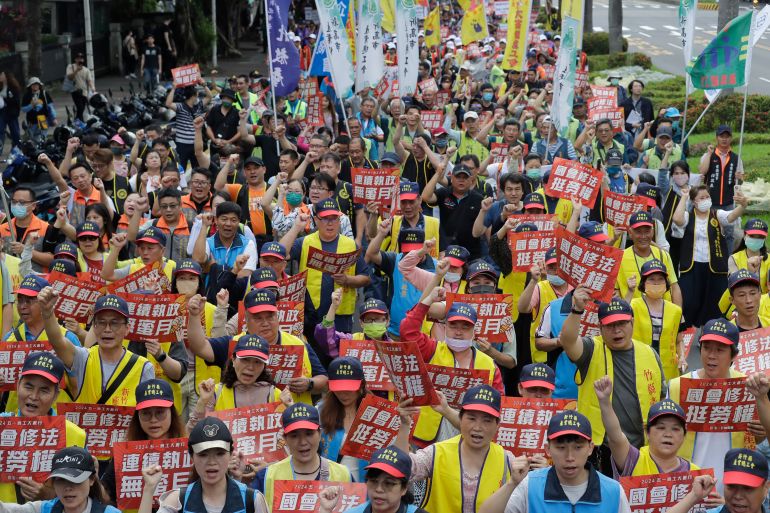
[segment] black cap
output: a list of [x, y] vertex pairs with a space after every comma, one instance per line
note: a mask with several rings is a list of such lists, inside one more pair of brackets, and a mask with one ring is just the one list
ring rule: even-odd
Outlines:
[[571, 410], [565, 410], [555, 414], [550, 420], [547, 431], [547, 436], [548, 440], [567, 435], [576, 435], [584, 438], [590, 441], [592, 440], [592, 428], [590, 422], [587, 417], [581, 413]]
[[29, 354], [25, 359], [21, 370], [20, 377], [31, 375], [36, 375], [41, 376], [58, 385], [63, 378], [65, 371], [64, 363], [53, 353], [46, 351], [37, 351]]
[[51, 472], [47, 479], [58, 478], [66, 480], [72, 483], [79, 484], [84, 482], [96, 473], [94, 461], [90, 453], [84, 448], [74, 446], [61, 449], [55, 453], [51, 465]]
[[760, 286], [760, 280], [758, 275], [749, 271], [746, 269], [739, 269], [739, 270], [729, 275], [728, 280], [728, 288], [731, 292], [736, 287], [740, 285], [752, 284], [759, 288]]
[[232, 436], [229, 430], [222, 420], [214, 417], [206, 417], [197, 424], [192, 430], [188, 439], [188, 449], [190, 453], [200, 453], [209, 449], [216, 448], [221, 448], [229, 452], [231, 451], [233, 441]]
[[331, 392], [346, 391], [356, 391], [360, 390], [365, 376], [362, 364], [358, 359], [350, 357], [338, 357], [329, 364], [328, 371], [328, 387]]
[[140, 410], [152, 407], [160, 407], [169, 408], [174, 406], [174, 398], [172, 389], [170, 385], [167, 381], [160, 379], [152, 379], [141, 382], [136, 389], [136, 404], [135, 409]]
[[376, 450], [373, 454], [369, 464], [365, 468], [366, 470], [373, 469], [380, 470], [395, 478], [409, 480], [411, 473], [412, 462], [408, 453], [394, 445]]
[[623, 153], [616, 148], [610, 148], [606, 153], [606, 164], [609, 166], [618, 166], [622, 165], [623, 161]]
[[764, 485], [768, 478], [768, 462], [764, 455], [757, 451], [746, 449], [732, 449], [726, 453], [724, 463], [724, 469], [723, 480], [724, 484], [746, 486], [752, 488], [757, 488]]
[[732, 130], [728, 125], [722, 124], [717, 127], [716, 131], [716, 135], [718, 136], [724, 133], [728, 133], [728, 134], [732, 135]]
[[253, 164], [259, 167], [261, 167], [265, 166], [265, 164], [263, 160], [257, 157], [250, 157], [246, 159], [244, 163], [244, 167], [250, 164]]
[[219, 98], [227, 97], [233, 100], [235, 100], [236, 96], [233, 90], [228, 88], [224, 88], [219, 94]]

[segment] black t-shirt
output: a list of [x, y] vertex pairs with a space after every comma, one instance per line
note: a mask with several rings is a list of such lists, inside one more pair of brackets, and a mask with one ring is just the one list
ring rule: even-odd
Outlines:
[[149, 48], [149, 46], [145, 47], [143, 51], [144, 59], [144, 68], [151, 69], [159, 69], [159, 60], [160, 50], [157, 45]]
[[222, 107], [214, 107], [209, 113], [206, 118], [206, 122], [216, 137], [224, 140], [228, 140], [237, 134], [239, 125], [239, 117], [238, 113], [234, 108], [230, 108], [226, 114], [222, 114]]
[[115, 206], [118, 219], [124, 212], [124, 203], [126, 198], [131, 192], [131, 187], [129, 181], [126, 177], [115, 175], [112, 180], [103, 180], [105, 190], [112, 200]]
[[465, 247], [470, 253], [470, 260], [482, 257], [480, 240], [472, 236], [472, 228], [479, 211], [483, 196], [475, 189], [470, 190], [466, 196], [459, 200], [452, 192], [450, 187], [438, 189], [435, 193], [440, 214], [441, 224], [440, 222], [441, 239], [445, 240], [447, 245], [459, 245]]

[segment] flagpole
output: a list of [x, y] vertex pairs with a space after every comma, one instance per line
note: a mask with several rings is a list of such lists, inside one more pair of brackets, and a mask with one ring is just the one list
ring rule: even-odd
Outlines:
[[[266, 19], [266, 27], [268, 51], [267, 59], [268, 58], [270, 76], [271, 96], [273, 111], [273, 132], [277, 124], [278, 114], [276, 104], [275, 84], [273, 82], [273, 78], [272, 49], [270, 29], [270, 18], [268, 6], [268, 0], [265, 0], [264, 3]], [[281, 152], [279, 139], [275, 139], [277, 155]]]
[[683, 139], [681, 144], [683, 148], [685, 142], [689, 137], [697, 125], [703, 117], [713, 103], [709, 102], [706, 107], [696, 120], [690, 130]]
[[747, 75], [746, 80], [746, 84], [743, 101], [741, 122], [739, 144], [738, 159], [739, 163], [741, 158], [742, 153], [742, 149], [744, 136], [745, 114], [746, 114], [747, 100], [749, 84], [749, 78]]
[[[350, 134], [350, 131], [348, 123], [348, 119], [345, 105], [344, 100], [339, 93], [336, 88], [337, 83], [334, 71], [334, 67], [329, 61], [329, 71], [332, 79], [335, 95], [340, 103], [344, 122], [348, 135]], [[331, 59], [327, 50], [327, 59]], [[328, 40], [327, 36], [324, 41]]]
[[[682, 134], [686, 134], [686, 127], [688, 107], [689, 97], [689, 90], [688, 85], [689, 77], [687, 74], [685, 77], [685, 96], [684, 111], [682, 115]], [[684, 146], [683, 148], [684, 141], [682, 141], [682, 151], [684, 156]]]

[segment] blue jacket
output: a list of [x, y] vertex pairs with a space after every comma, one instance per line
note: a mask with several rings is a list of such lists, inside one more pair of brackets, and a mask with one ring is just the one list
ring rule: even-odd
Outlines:
[[569, 501], [565, 493], [553, 467], [549, 467], [532, 471], [528, 475], [529, 482], [528, 489], [528, 513], [617, 513], [620, 496], [623, 492], [618, 482], [599, 473], [588, 463], [589, 478], [587, 488], [584, 494], [574, 506]]

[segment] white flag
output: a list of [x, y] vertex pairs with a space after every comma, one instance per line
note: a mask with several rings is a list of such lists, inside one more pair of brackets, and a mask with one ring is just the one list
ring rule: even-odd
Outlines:
[[322, 0], [316, 3], [321, 27], [325, 39], [327, 56], [334, 85], [337, 95], [341, 98], [345, 98], [351, 94], [354, 83], [354, 77], [355, 69], [353, 65], [351, 50], [344, 23], [342, 18], [339, 4], [334, 0]]
[[418, 42], [418, 33], [421, 29], [414, 2], [410, 0], [395, 0], [395, 18], [397, 41], [397, 54], [399, 75], [399, 96], [412, 95], [416, 89], [418, 74], [419, 51]]
[[382, 49], [382, 36], [381, 21], [383, 13], [377, 0], [358, 0], [358, 21], [356, 34], [356, 49], [357, 53], [356, 70], [356, 90], [360, 90], [366, 87], [375, 87], [381, 79], [384, 73], [384, 57]]
[[752, 46], [756, 45], [770, 24], [770, 4], [754, 15], [752, 30]]
[[577, 53], [576, 42], [576, 36], [579, 24], [577, 20], [565, 16], [563, 20], [563, 26], [565, 30], [554, 71], [552, 110], [551, 115], [553, 125], [561, 137], [565, 136], [572, 113], [576, 72], [576, 57]]
[[[678, 14], [685, 69], [691, 64], [692, 58], [692, 45], [694, 37], [695, 25], [695, 15], [697, 8], [697, 0], [680, 0], [679, 12]], [[692, 82], [689, 74], [685, 74], [686, 84], [686, 91], [689, 95], [693, 90]]]

